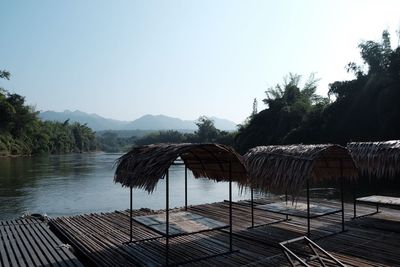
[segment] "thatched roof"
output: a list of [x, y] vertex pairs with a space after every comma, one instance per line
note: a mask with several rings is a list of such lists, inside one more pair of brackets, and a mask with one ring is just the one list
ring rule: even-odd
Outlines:
[[216, 144], [157, 144], [155, 145], [150, 145], [135, 147], [130, 151], [119, 158], [116, 163], [117, 167], [115, 172], [114, 181], [120, 183], [124, 186], [129, 187], [140, 188], [152, 192], [155, 188], [159, 180], [165, 176], [169, 168], [179, 156], [190, 171], [191, 170], [195, 178], [203, 177], [218, 181], [229, 181], [229, 165], [231, 164], [232, 181], [237, 181], [243, 183], [247, 182], [247, 173], [244, 165], [242, 162], [241, 156], [228, 146]]
[[362, 176], [371, 177], [390, 179], [393, 178], [400, 178], [400, 140], [392, 140], [394, 141], [376, 142], [356, 142], [348, 143], [347, 146], [352, 156], [359, 171]]
[[305, 186], [307, 178], [315, 180], [337, 179], [343, 176], [352, 178], [358, 175], [353, 161], [346, 148], [336, 145], [327, 144], [323, 145], [298, 145], [276, 146], [262, 146], [256, 147], [248, 151], [244, 156], [244, 158], [253, 188], [282, 193], [287, 192], [293, 196], [297, 196]]

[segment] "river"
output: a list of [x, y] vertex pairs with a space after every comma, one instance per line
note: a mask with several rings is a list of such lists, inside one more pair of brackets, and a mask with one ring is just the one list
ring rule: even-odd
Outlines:
[[[9, 158], [0, 158], [0, 220], [15, 219], [26, 213], [37, 213], [46, 214], [51, 217], [64, 216], [87, 213], [104, 212], [118, 210], [123, 210], [129, 208], [129, 189], [113, 182], [114, 161], [122, 154], [96, 153], [78, 154]], [[228, 183], [222, 182], [218, 183], [205, 179], [195, 179], [189, 171], [188, 180], [188, 204], [194, 204], [209, 203], [228, 199]], [[135, 209], [141, 208], [160, 209], [165, 207], [165, 182], [161, 179], [156, 190], [151, 194], [141, 190], [134, 190], [133, 197], [133, 205]], [[172, 166], [170, 170], [170, 207], [179, 207], [184, 205], [184, 166]], [[234, 183], [233, 190], [233, 200], [249, 198], [248, 192], [241, 194], [238, 186]]]

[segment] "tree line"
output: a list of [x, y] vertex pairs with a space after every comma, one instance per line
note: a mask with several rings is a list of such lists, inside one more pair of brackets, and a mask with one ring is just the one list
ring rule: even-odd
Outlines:
[[352, 62], [347, 65], [347, 71], [353, 73], [356, 78], [346, 81], [336, 81], [330, 84], [327, 98], [322, 97], [315, 94], [317, 81], [312, 75], [301, 89], [299, 75], [289, 74], [285, 79], [283, 84], [270, 88], [266, 92], [266, 97], [263, 101], [266, 106], [261, 112], [251, 115], [247, 121], [240, 126], [235, 137], [234, 146], [242, 153], [252, 147], [260, 145], [303, 143], [309, 144], [322, 143], [336, 143], [344, 145], [351, 141], [375, 141], [395, 139], [400, 139], [400, 46], [392, 50], [389, 32], [384, 30], [381, 42], [371, 41], [362, 42], [359, 46], [361, 57], [363, 61], [362, 66]]
[[153, 131], [140, 137], [134, 136], [128, 137], [121, 137], [114, 131], [108, 131], [101, 134], [98, 138], [98, 142], [101, 150], [109, 152], [115, 152], [127, 150], [133, 146], [131, 145], [144, 145], [162, 143], [217, 143], [229, 145], [233, 144], [235, 132], [222, 131], [216, 128], [212, 119], [205, 116], [200, 116], [196, 122], [198, 130], [193, 133], [186, 133], [175, 130], [169, 130]]
[[[11, 93], [0, 87], [0, 156], [19, 155], [27, 155], [47, 153], [59, 153], [84, 152], [96, 150], [96, 140], [94, 131], [85, 125], [75, 122], [70, 124], [68, 120], [63, 123], [59, 122], [41, 121], [38, 117], [38, 112], [32, 107], [25, 103], [25, 98], [19, 94]], [[10, 73], [6, 71], [0, 71], [0, 79], [10, 79]]]
[[[327, 98], [316, 94], [318, 81], [312, 74], [302, 85], [302, 76], [295, 74], [290, 74], [285, 77], [283, 83], [267, 89], [263, 101], [265, 108], [258, 113], [256, 99], [253, 104], [253, 112], [238, 128], [235, 132], [217, 130], [212, 120], [204, 116], [200, 117], [196, 122], [198, 130], [193, 133], [184, 133], [172, 130], [152, 132], [144, 136], [119, 137], [115, 132], [106, 132], [96, 138], [94, 132], [85, 125], [77, 123], [41, 122], [33, 108], [25, 104], [23, 97], [0, 88], [0, 154], [23, 154], [81, 152], [99, 149], [104, 151], [115, 152], [127, 149], [134, 145], [141, 145], [157, 143], [188, 143], [212, 142], [230, 145], [242, 153], [255, 146], [261, 145], [303, 143], [307, 144], [324, 143], [336, 143], [345, 145], [348, 141], [376, 141], [400, 138], [400, 46], [392, 49], [389, 32], [384, 30], [381, 41], [366, 41], [359, 44], [360, 54], [363, 61], [362, 66], [352, 62], [346, 66], [347, 71], [354, 74], [354, 80], [336, 81], [330, 84]], [[10, 75], [7, 71], [0, 71], [0, 78], [9, 79]]]

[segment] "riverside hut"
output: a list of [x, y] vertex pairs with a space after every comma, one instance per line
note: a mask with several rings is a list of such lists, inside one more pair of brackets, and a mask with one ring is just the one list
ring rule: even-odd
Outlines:
[[[292, 216], [306, 218], [307, 222], [308, 235], [310, 235], [310, 219], [336, 213], [342, 213], [342, 230], [344, 230], [344, 217], [343, 182], [343, 178], [354, 178], [357, 174], [357, 170], [351, 157], [346, 148], [337, 145], [327, 144], [321, 145], [297, 145], [275, 146], [260, 146], [249, 150], [244, 156], [245, 163], [247, 167], [250, 179], [252, 190], [257, 189], [269, 192], [278, 193], [282, 193], [286, 195], [286, 201], [281, 203], [272, 203], [254, 207], [253, 202], [253, 194], [251, 194], [252, 198], [252, 227], [254, 227], [254, 208], [260, 209], [285, 215], [287, 220], [289, 215]], [[318, 181], [326, 181], [339, 180], [341, 195], [341, 207], [337, 209], [310, 204], [310, 183]], [[306, 203], [300, 203], [295, 201], [305, 187], [306, 191]], [[293, 200], [288, 204], [287, 197], [289, 195], [293, 196]]]
[[[351, 154], [359, 171], [359, 177], [362, 178], [372, 180], [378, 185], [381, 180], [391, 181], [400, 177], [400, 140], [390, 140], [392, 141], [374, 142], [352, 142], [347, 144], [347, 147]], [[368, 214], [362, 215], [361, 217], [378, 213], [380, 205], [396, 206], [400, 206], [400, 197], [395, 197], [383, 196], [378, 194], [378, 190], [379, 186], [375, 186], [376, 194], [370, 196], [356, 197], [356, 187], [355, 185], [354, 196], [354, 218], [357, 218], [356, 210], [356, 204], [357, 202], [376, 205], [376, 211]]]
[[[130, 237], [129, 242], [132, 242], [132, 220], [133, 220], [160, 234], [160, 238], [165, 238], [166, 242], [166, 251], [165, 255], [166, 265], [169, 265], [169, 250], [170, 248], [169, 239], [174, 237], [225, 228], [229, 229], [229, 249], [226, 253], [233, 253], [232, 242], [232, 181], [243, 183], [247, 182], [247, 172], [239, 154], [229, 147], [224, 145], [214, 144], [157, 144], [135, 147], [116, 161], [117, 167], [115, 172], [114, 181], [120, 183], [124, 186], [130, 188]], [[229, 182], [229, 215], [228, 224], [187, 211], [187, 170], [191, 170], [195, 178], [207, 178], [218, 182], [223, 181]], [[132, 189], [137, 188], [145, 190], [150, 193], [152, 193], [160, 179], [165, 179], [166, 191], [166, 204], [165, 213], [161, 214], [142, 216], [132, 218]], [[176, 165], [181, 164], [185, 166], [185, 211], [169, 213], [169, 169], [171, 165]], [[145, 240], [136, 240], [135, 242], [147, 241]]]

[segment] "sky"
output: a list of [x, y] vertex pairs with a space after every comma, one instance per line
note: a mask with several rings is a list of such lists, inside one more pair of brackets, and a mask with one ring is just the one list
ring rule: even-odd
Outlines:
[[290, 73], [302, 75], [304, 82], [312, 72], [319, 78], [317, 93], [326, 97], [329, 82], [354, 78], [345, 71], [345, 65], [351, 61], [361, 62], [357, 45], [364, 40], [379, 41], [383, 30], [387, 29], [391, 33], [393, 46], [398, 44], [397, 32], [400, 28], [400, 0], [306, 1], [205, 0], [141, 1], [126, 0], [106, 1], [1, 0], [0, 17], [1, 28], [0, 51], [0, 68], [11, 72], [11, 81], [0, 80], [0, 86], [11, 92], [25, 96], [28, 103], [40, 111], [52, 110], [57, 111], [78, 110], [120, 120], [133, 120], [145, 114], [162, 114], [183, 119], [195, 119], [202, 115], [221, 117], [241, 124], [251, 113], [254, 97], [258, 102], [258, 111], [265, 108], [262, 101], [268, 88], [283, 82], [283, 77]]

